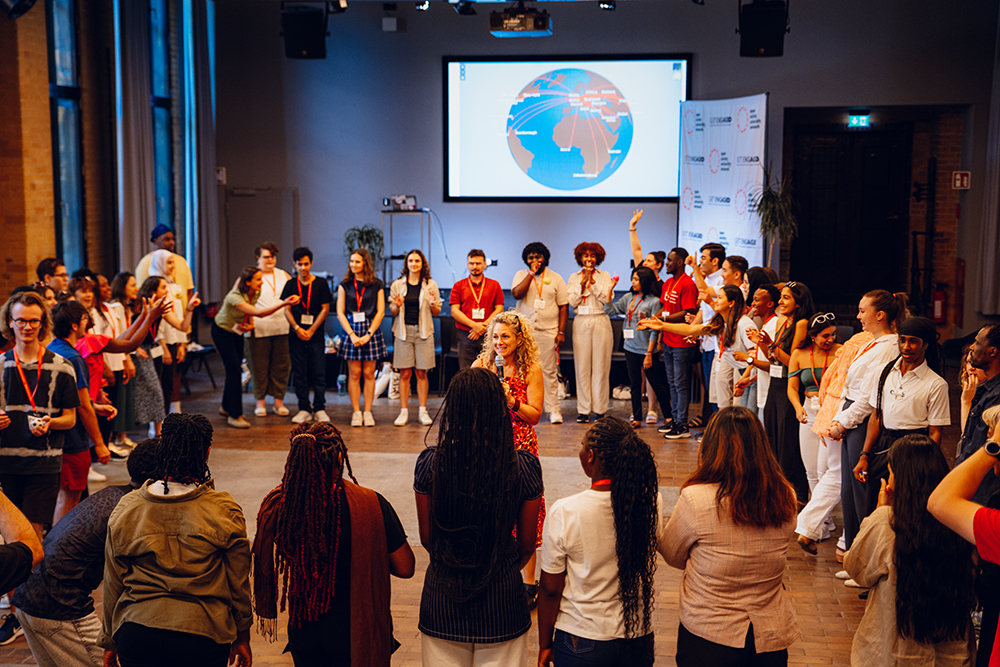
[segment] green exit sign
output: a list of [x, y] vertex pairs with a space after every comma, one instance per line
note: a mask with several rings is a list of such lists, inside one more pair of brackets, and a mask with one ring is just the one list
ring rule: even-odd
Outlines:
[[849, 117], [849, 127], [854, 128], [866, 128], [870, 126], [870, 116], [866, 114], [860, 115], [851, 114]]

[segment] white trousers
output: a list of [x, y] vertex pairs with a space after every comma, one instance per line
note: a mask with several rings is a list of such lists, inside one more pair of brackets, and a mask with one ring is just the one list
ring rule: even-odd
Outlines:
[[812, 431], [811, 428], [815, 421], [819, 408], [819, 397], [806, 397], [803, 403], [803, 407], [806, 413], [808, 422], [804, 424], [800, 422], [799, 431], [799, 439], [801, 455], [805, 469], [810, 491], [812, 494], [821, 477], [826, 471], [828, 463], [828, 453], [831, 448], [822, 444], [822, 438]]
[[526, 664], [528, 653], [528, 632], [519, 637], [505, 642], [490, 644], [457, 642], [431, 637], [425, 634], [421, 634], [422, 663], [424, 667], [521, 667]]
[[544, 389], [544, 411], [551, 413], [561, 413], [557, 392], [558, 374], [558, 356], [555, 350], [556, 330], [541, 331], [536, 329], [534, 333], [534, 338], [539, 351], [539, 359], [543, 377]]
[[[830, 514], [841, 498], [841, 470], [842, 448], [840, 442], [834, 441], [825, 443], [821, 441], [819, 447], [826, 450], [826, 471], [820, 474], [817, 484], [812, 489], [810, 500], [799, 514], [795, 532], [812, 540], [823, 539], [824, 527]], [[843, 537], [840, 543], [843, 549]]]
[[739, 400], [734, 401], [735, 382], [741, 377], [736, 374], [736, 370], [728, 363], [720, 359], [716, 350], [711, 374], [712, 386], [710, 393], [710, 402], [716, 404], [719, 409], [739, 404]]
[[577, 410], [579, 414], [587, 415], [591, 413], [604, 414], [608, 409], [610, 388], [609, 383], [613, 342], [613, 333], [609, 317], [603, 314], [576, 316], [573, 321], [573, 354], [576, 380]]

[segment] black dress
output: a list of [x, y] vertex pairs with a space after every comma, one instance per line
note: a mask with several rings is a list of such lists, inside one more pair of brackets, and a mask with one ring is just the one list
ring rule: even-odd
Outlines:
[[794, 408], [788, 399], [787, 392], [787, 367], [781, 365], [785, 370], [783, 378], [771, 377], [763, 413], [764, 428], [772, 450], [786, 478], [793, 486], [799, 503], [804, 504], [809, 501], [809, 487], [799, 445], [799, 425]]

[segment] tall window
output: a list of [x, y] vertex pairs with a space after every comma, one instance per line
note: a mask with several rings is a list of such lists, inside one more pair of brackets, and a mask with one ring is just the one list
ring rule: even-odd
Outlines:
[[170, 81], [170, 36], [167, 0], [150, 0], [151, 95], [153, 122], [156, 207], [156, 223], [173, 228], [174, 200], [172, 143], [172, 105]]
[[80, 93], [77, 70], [75, 0], [46, 0], [49, 53], [50, 99], [53, 149], [56, 234], [57, 254], [71, 271], [84, 266], [86, 262], [86, 251], [83, 224], [83, 196], [81, 166], [81, 154]]

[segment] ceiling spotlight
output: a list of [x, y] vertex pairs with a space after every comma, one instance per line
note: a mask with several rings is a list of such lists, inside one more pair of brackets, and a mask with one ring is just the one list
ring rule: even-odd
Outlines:
[[428, 11], [430, 6], [430, 0], [423, 0], [415, 3], [415, 9], [418, 11]]
[[599, 2], [599, 6], [602, 10], [613, 11], [616, 9], [616, 0], [602, 0]]
[[460, 0], [452, 6], [459, 15], [476, 15], [476, 12], [473, 0]]

